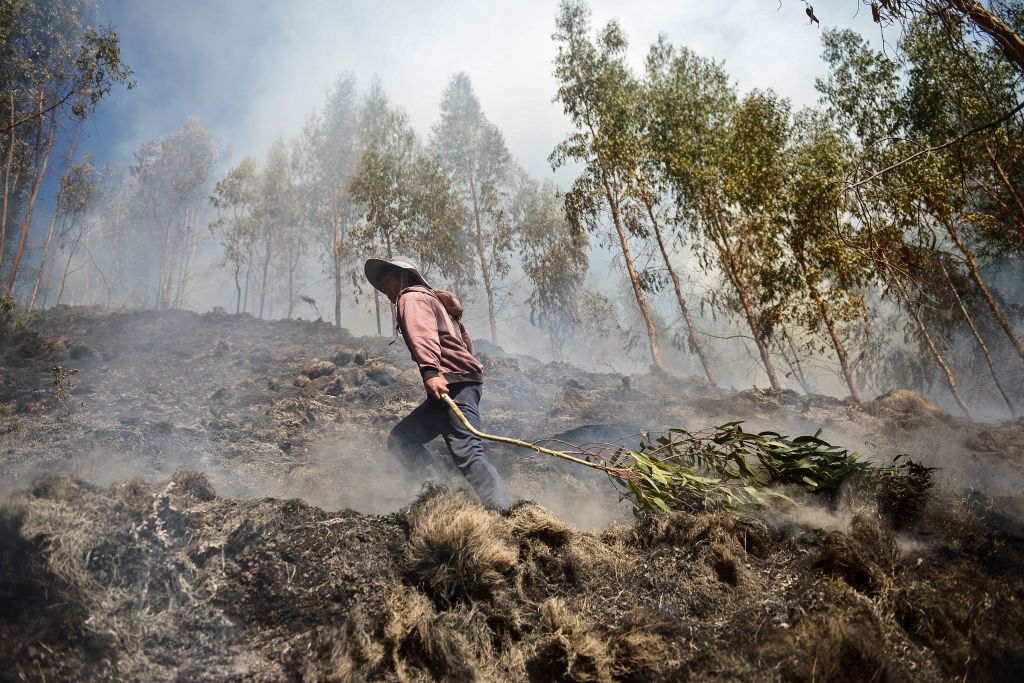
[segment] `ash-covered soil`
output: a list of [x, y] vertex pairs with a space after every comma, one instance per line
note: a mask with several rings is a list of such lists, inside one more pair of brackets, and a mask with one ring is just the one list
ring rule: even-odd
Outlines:
[[381, 445], [389, 427], [422, 399], [422, 386], [401, 341], [351, 337], [323, 323], [259, 320], [220, 313], [122, 312], [63, 307], [44, 313], [27, 332], [0, 343], [0, 463], [5, 489], [0, 521], [0, 678], [15, 680], [851, 680], [1020, 680], [1024, 672], [1024, 548], [1020, 535], [1024, 422], [982, 425], [951, 417], [910, 392], [895, 392], [859, 407], [826, 397], [714, 389], [694, 378], [600, 374], [524, 358], [486, 357], [485, 430], [535, 440], [604, 441], [648, 429], [704, 427], [741, 418], [753, 429], [814, 433], [883, 462], [902, 452], [941, 470], [930, 502], [918, 519], [887, 520], [854, 492], [761, 517], [714, 513], [634, 518], [607, 481], [534, 453], [488, 446], [514, 495], [525, 500], [506, 516], [481, 509], [449, 465], [440, 489], [411, 480]]

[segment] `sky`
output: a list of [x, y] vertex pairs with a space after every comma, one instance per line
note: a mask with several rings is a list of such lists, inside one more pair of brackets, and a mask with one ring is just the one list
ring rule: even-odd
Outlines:
[[[99, 0], [100, 22], [113, 26], [121, 37], [124, 60], [134, 69], [135, 89], [113, 91], [88, 125], [83, 150], [92, 152], [99, 162], [128, 163], [141, 144], [174, 131], [190, 116], [199, 116], [220, 146], [223, 169], [250, 153], [261, 159], [275, 138], [297, 136], [307, 116], [321, 105], [328, 86], [344, 73], [353, 73], [363, 88], [378, 77], [393, 100], [407, 111], [415, 128], [425, 136], [436, 117], [442, 91], [453, 74], [464, 70], [470, 77], [486, 114], [504, 132], [509, 149], [523, 167], [536, 177], [552, 176], [547, 156], [570, 129], [559, 104], [552, 101], [557, 87], [551, 72], [557, 44], [551, 39], [558, 0], [485, 2], [463, 0], [344, 2], [337, 0], [182, 0], [172, 3], [156, 0]], [[603, 0], [591, 3], [595, 27], [617, 19], [630, 40], [629, 59], [639, 71], [648, 47], [663, 32], [672, 42], [724, 63], [742, 91], [769, 87], [799, 106], [815, 102], [814, 78], [825, 73], [819, 50], [822, 27], [852, 27], [867, 35], [878, 34], [859, 0], [820, 0], [815, 9], [823, 26], [810, 26], [801, 0], [688, 0], [636, 2]], [[563, 174], [556, 178], [563, 186], [572, 180]]]

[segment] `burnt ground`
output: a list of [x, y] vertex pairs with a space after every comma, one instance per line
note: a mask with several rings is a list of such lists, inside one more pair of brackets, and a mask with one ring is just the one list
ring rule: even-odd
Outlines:
[[822, 396], [713, 389], [698, 379], [649, 374], [626, 378], [518, 357], [486, 356], [485, 430], [534, 440], [559, 435], [568, 441], [604, 441], [643, 429], [700, 428], [740, 418], [754, 429], [814, 433], [883, 462], [902, 452], [941, 470], [929, 505], [916, 520], [887, 520], [855, 491], [755, 518], [715, 512], [634, 517], [607, 482], [537, 454], [495, 447], [488, 450], [521, 503], [507, 515], [486, 511], [466, 492], [436, 443], [443, 488], [425, 488], [408, 477], [382, 446], [388, 428], [421, 399], [422, 387], [401, 342], [353, 337], [320, 322], [263, 321], [220, 313], [124, 312], [62, 307], [42, 314], [27, 331], [0, 343], [0, 458], [5, 497], [0, 516], [0, 678], [15, 680], [851, 680], [1020, 680], [1024, 670], [1024, 556], [1020, 486], [1024, 481], [1024, 422], [984, 425], [950, 417], [911, 392], [893, 392], [860, 407]]

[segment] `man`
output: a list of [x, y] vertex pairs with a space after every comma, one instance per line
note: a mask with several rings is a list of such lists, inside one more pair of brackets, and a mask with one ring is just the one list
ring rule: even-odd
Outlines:
[[481, 440], [466, 428], [454, 413], [439, 397], [448, 394], [473, 426], [479, 430], [479, 404], [482, 393], [483, 366], [473, 354], [472, 343], [459, 320], [462, 312], [461, 304], [455, 296], [447, 292], [436, 292], [428, 286], [413, 263], [405, 259], [368, 259], [364, 267], [365, 275], [371, 284], [397, 306], [398, 324], [413, 360], [418, 364], [428, 398], [394, 427], [388, 436], [388, 447], [409, 467], [421, 475], [429, 471], [431, 457], [424, 445], [439, 435], [443, 437], [455, 463], [486, 506], [503, 510], [511, 507], [511, 500], [502, 478], [485, 454]]

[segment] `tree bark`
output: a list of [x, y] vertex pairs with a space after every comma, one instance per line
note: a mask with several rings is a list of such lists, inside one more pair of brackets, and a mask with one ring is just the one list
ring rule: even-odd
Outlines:
[[[0, 214], [0, 267], [3, 263], [5, 251], [9, 210], [9, 199], [11, 187], [10, 181], [13, 162], [14, 151], [16, 144], [16, 137], [12, 126], [5, 168], [4, 187], [3, 191], [2, 214]], [[11, 119], [14, 120], [14, 91], [12, 87], [10, 94], [10, 101]], [[19, 174], [15, 174], [15, 180], [14, 185], [17, 186]]]
[[1019, 193], [1012, 183], [990, 146], [985, 144], [986, 151], [996, 171], [1002, 182], [1014, 200], [1019, 214], [1017, 223], [1022, 244], [1024, 244], [1024, 201]]
[[1024, 361], [1024, 345], [1014, 331], [1008, 320], [1001, 310], [981, 276], [973, 253], [962, 240], [951, 223], [947, 223], [945, 227], [951, 239], [964, 256], [966, 260], [971, 278], [979, 289], [994, 316], [1019, 355]]
[[702, 346], [696, 332], [688, 306], [682, 294], [680, 280], [672, 265], [663, 240], [659, 223], [656, 219], [651, 202], [645, 195], [643, 200], [649, 216], [663, 260], [673, 283], [677, 300], [688, 331], [691, 345], [697, 354], [711, 386], [716, 386], [716, 382], [713, 376], [708, 362], [704, 354]]
[[[342, 274], [342, 263], [341, 259], [342, 247], [341, 220], [339, 202], [336, 190], [332, 197], [332, 217], [334, 229], [333, 260], [334, 300], [335, 325], [340, 328], [341, 322], [342, 284], [341, 280]], [[378, 334], [380, 325], [378, 320]]]
[[852, 371], [849, 366], [848, 355], [835, 327], [834, 322], [827, 306], [816, 286], [811, 282], [808, 276], [805, 262], [802, 253], [798, 252], [796, 258], [806, 285], [819, 311], [820, 316], [826, 327], [840, 363], [842, 373], [850, 391], [852, 400], [856, 403], [860, 403], [861, 399], [852, 375]]
[[908, 302], [908, 309], [919, 330], [936, 362], [940, 367], [943, 372], [948, 386], [957, 403], [968, 419], [973, 419], [968, 407], [960, 395], [952, 372], [931, 336], [927, 328], [916, 307], [913, 303]]
[[63, 187], [58, 193], [51, 225], [48, 231], [41, 256], [37, 273], [32, 293], [26, 311], [32, 312], [40, 286], [47, 269], [47, 259], [50, 246], [60, 212], [60, 207]]
[[960, 296], [944, 263], [939, 259], [940, 266], [957, 303], [979, 346], [982, 351], [994, 382], [1009, 410], [1012, 417], [1016, 419], [1017, 413], [999, 378], [987, 345], [977, 328], [965, 304]]
[[664, 369], [657, 338], [657, 333], [652, 316], [646, 302], [628, 243], [627, 236], [622, 224], [618, 203], [610, 188], [605, 171], [601, 167], [601, 180], [610, 209], [629, 277], [633, 288], [636, 299], [647, 328], [652, 363], [659, 371]]
[[22, 222], [21, 231], [18, 244], [10, 266], [10, 273], [4, 291], [4, 296], [10, 296], [14, 286], [21, 259], [23, 255], [39, 190], [46, 172], [56, 133], [56, 122], [51, 119], [49, 132], [45, 149], [42, 153], [42, 161], [41, 166], [37, 172], [33, 182], [33, 188], [26, 209], [24, 218]]
[[767, 374], [772, 389], [779, 392], [782, 388], [772, 361], [770, 357], [768, 348], [753, 312], [746, 289], [741, 280], [738, 265], [728, 240], [728, 234], [724, 227], [721, 216], [714, 204], [709, 204], [714, 224], [713, 231], [717, 232], [718, 237], [715, 242], [721, 256], [726, 274], [737, 293], [746, 319], [750, 328]]
[[265, 237], [261, 284], [260, 293], [260, 303], [258, 317], [263, 318], [268, 291], [268, 281], [272, 251], [271, 228], [267, 226], [267, 232]]
[[241, 301], [242, 293], [241, 284], [239, 279], [240, 271], [241, 271], [240, 267], [236, 265], [234, 272], [234, 281], [236, 289], [236, 315], [241, 312]]
[[1024, 74], [1024, 40], [1014, 32], [1012, 28], [992, 12], [976, 0], [945, 0], [948, 4], [968, 17], [971, 22], [984, 32], [992, 37], [1008, 60], [1017, 67], [1020, 72]]
[[498, 344], [496, 329], [493, 289], [491, 281], [490, 270], [484, 243], [482, 227], [480, 219], [475, 181], [471, 177], [470, 184], [475, 225], [476, 246], [481, 265], [482, 277], [487, 299], [491, 338], [492, 343]]

